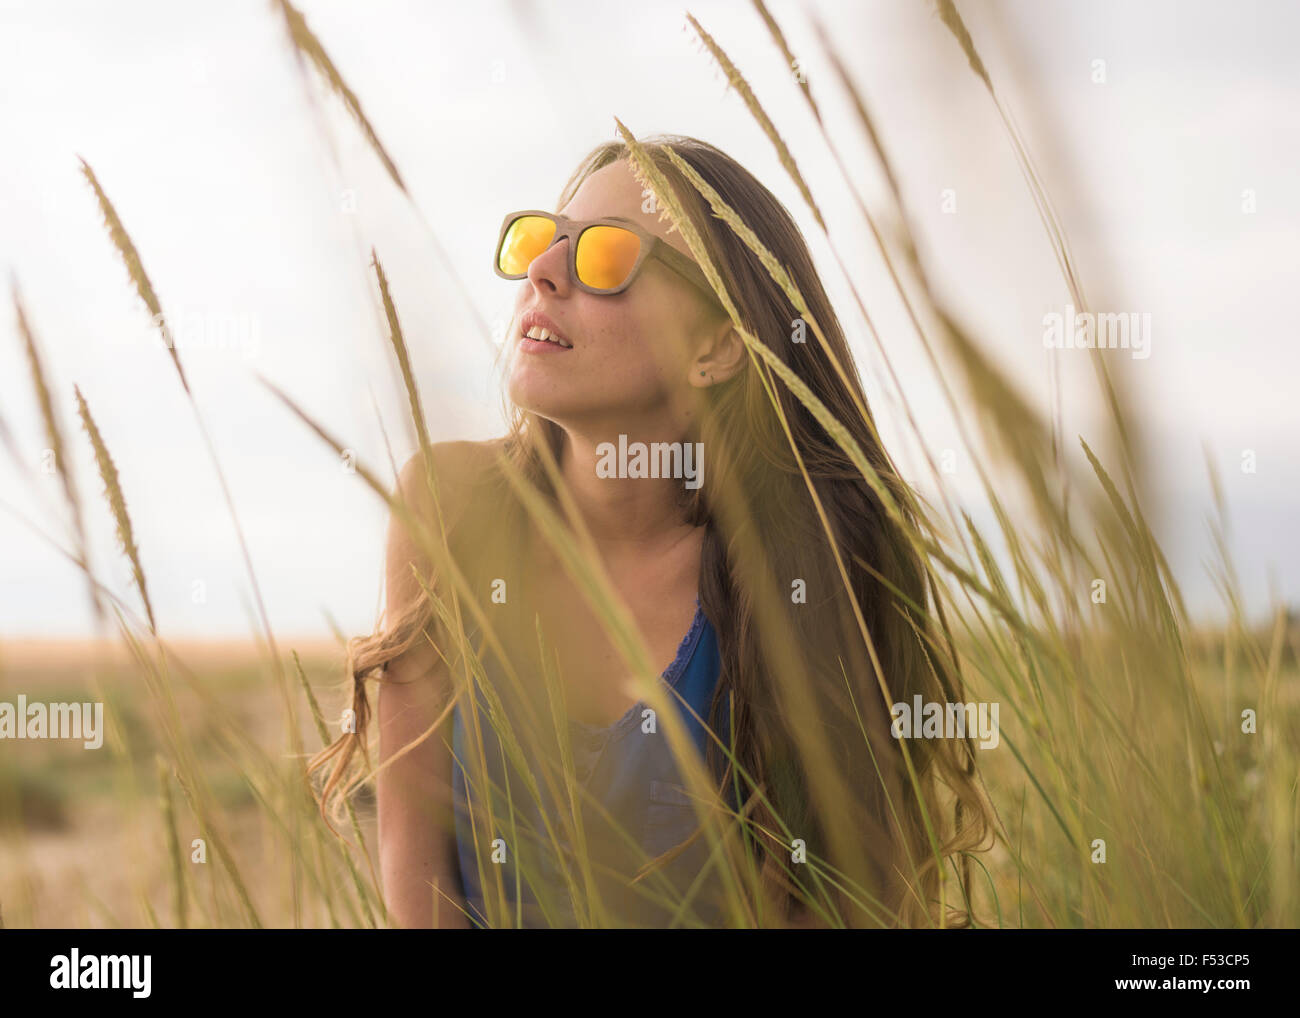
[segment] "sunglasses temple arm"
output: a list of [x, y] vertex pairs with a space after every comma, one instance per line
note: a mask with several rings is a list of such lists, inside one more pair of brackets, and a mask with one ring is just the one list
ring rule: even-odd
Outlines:
[[687, 259], [678, 252], [664, 245], [668, 253], [661, 251], [656, 252], [660, 261], [699, 289], [713, 302], [721, 305], [719, 299], [707, 277], [694, 261]]

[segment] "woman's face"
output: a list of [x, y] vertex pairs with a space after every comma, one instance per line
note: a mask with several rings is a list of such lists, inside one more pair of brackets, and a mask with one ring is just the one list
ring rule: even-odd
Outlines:
[[[567, 427], [603, 432], [641, 425], [661, 429], [675, 419], [683, 424], [693, 390], [690, 379], [692, 357], [708, 334], [722, 319], [701, 292], [657, 259], [648, 259], [631, 285], [619, 295], [592, 295], [573, 285], [568, 268], [570, 238], [564, 238], [533, 261], [519, 288], [509, 343], [512, 347], [508, 392], [514, 404]], [[689, 256], [686, 242], [654, 213], [642, 212], [643, 192], [626, 161], [617, 161], [589, 175], [560, 213], [582, 221], [612, 216], [627, 217]], [[522, 339], [521, 319], [530, 310], [548, 316], [572, 347], [566, 350], [549, 343], [536, 350]]]

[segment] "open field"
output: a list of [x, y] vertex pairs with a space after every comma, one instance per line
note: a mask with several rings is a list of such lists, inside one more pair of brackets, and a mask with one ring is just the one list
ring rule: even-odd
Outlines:
[[[1217, 638], [1194, 651], [1200, 701], [1218, 713], [1212, 725], [1213, 758], [1195, 766], [1159, 751], [1181, 738], [1168, 710], [1126, 723], [1121, 730], [1143, 736], [1153, 780], [1117, 775], [1132, 797], [1126, 802], [1089, 801], [1089, 784], [1078, 784], [1081, 813], [1108, 848], [1105, 867], [1089, 862], [1090, 840], [1075, 847], [1073, 860], [1045, 802], [1016, 760], [1011, 746], [1022, 747], [1036, 766], [1037, 752], [1012, 703], [1002, 700], [1000, 747], [980, 753], [985, 780], [1023, 866], [1002, 843], [981, 858], [990, 875], [976, 884], [977, 900], [990, 919], [1007, 926], [1090, 925], [1116, 915], [1167, 925], [1218, 925], [1231, 919], [1225, 895], [1235, 885], [1246, 890], [1241, 925], [1297, 925], [1296, 759], [1300, 741], [1300, 672], [1289, 649], [1279, 662], [1276, 707], [1257, 735], [1243, 735], [1233, 720], [1258, 697]], [[162, 747], [147, 684], [119, 646], [84, 643], [26, 642], [0, 645], [0, 700], [13, 702], [20, 691], [31, 700], [77, 702], [94, 698], [97, 678], [116, 723], [99, 751], [58, 741], [0, 742], [0, 913], [8, 927], [176, 926], [173, 866], [154, 756]], [[177, 669], [176, 704], [183, 731], [213, 794], [214, 808], [260, 922], [268, 926], [321, 926], [353, 924], [346, 901], [352, 877], [327, 850], [323, 829], [290, 831], [258, 798], [266, 763], [290, 764], [282, 701], [256, 645], [194, 642], [173, 648], [194, 674]], [[248, 920], [217, 861], [189, 862], [189, 844], [201, 827], [173, 785], [175, 825], [183, 850], [189, 925], [221, 925]], [[324, 710], [337, 701], [343, 658], [336, 646], [318, 642], [294, 645]], [[1244, 821], [1243, 845], [1262, 854], [1231, 858], [1216, 847], [1215, 815]], [[301, 877], [295, 902], [293, 855], [326, 856], [321, 872], [337, 883], [331, 895]], [[360, 826], [373, 853], [373, 803], [364, 790], [355, 797]], [[300, 694], [296, 698], [300, 738], [313, 750], [320, 742]], [[1165, 878], [1140, 888], [1128, 884], [1149, 866]], [[1129, 852], [1146, 858], [1141, 868], [1124, 861]], [[1100, 740], [1098, 759], [1111, 756]]]
[[[869, 916], [884, 925], [947, 925], [954, 914], [988, 927], [1300, 927], [1300, 625], [1276, 598], [1265, 621], [1248, 617], [1227, 541], [1227, 505], [1238, 491], [1205, 450], [1213, 501], [1207, 570], [1223, 598], [1212, 632], [1194, 625], [1161, 541], [1171, 529], [1153, 460], [1161, 452], [1126, 349], [1047, 350], [1032, 335], [1027, 354], [1088, 387], [1098, 413], [1077, 416], [1058, 390], [1039, 400], [1009, 375], [976, 325], [979, 308], [958, 305], [914, 234], [913, 194], [861, 95], [826, 37], [817, 88], [834, 83], [852, 111], [825, 118], [800, 72], [798, 96], [822, 158], [854, 195], [851, 221], [830, 228], [794, 151], [722, 44], [691, 15], [688, 25], [762, 134], [845, 277], [846, 299], [836, 313], [812, 272], [794, 279], [767, 245], [781, 239], [745, 217], [672, 148], [650, 148], [616, 118], [622, 153], [687, 245], [745, 347], [742, 401], [749, 431], [732, 445], [754, 469], [725, 472], [707, 509], [727, 557], [732, 651], [749, 637], [764, 650], [726, 674], [795, 690], [776, 704], [801, 708], [843, 677], [848, 690], [926, 690], [999, 709], [997, 739], [985, 749], [960, 741], [902, 740], [910, 784], [889, 820], [914, 807], [924, 827], [900, 912]], [[167, 259], [140, 245], [92, 166], [83, 159], [78, 170], [124, 271], [122, 290], [149, 312], [181, 411], [164, 417], [132, 388], [85, 396], [79, 385], [56, 386], [16, 281], [11, 301], [39, 435], [22, 446], [0, 433], [18, 474], [60, 505], [32, 529], [80, 571], [67, 597], [89, 597], [108, 643], [0, 642], [0, 717], [7, 702], [103, 703], [106, 735], [99, 749], [52, 739], [0, 739], [0, 919], [6, 927], [381, 927], [387, 923], [376, 875], [372, 785], [354, 793], [337, 836], [324, 825], [304, 761], [337, 738], [349, 683], [340, 645], [277, 634], [257, 577], [276, 559], [254, 554], [214, 434], [247, 407], [199, 400], [190, 384], [204, 364], [174, 344], [164, 313]], [[387, 481], [404, 457], [364, 456], [293, 400], [295, 361], [264, 381], [280, 413], [257, 439], [280, 470], [301, 462], [274, 452], [275, 429], [311, 434], [332, 471], [342, 467], [405, 525], [436, 578], [425, 604], [451, 637], [438, 651], [461, 663], [474, 657], [464, 621], [484, 622], [492, 608], [456, 565], [445, 533], [427, 416], [422, 378], [380, 256], [370, 245], [366, 272], [382, 343], [415, 439], [426, 506]], [[167, 478], [149, 446], [109, 424], [137, 414], [155, 431], [193, 413], [193, 454], [211, 468], [213, 514], [186, 535], [196, 545], [228, 523], [242, 558], [258, 643], [171, 643], [157, 617], [140, 551], [168, 504]], [[642, 688], [654, 688], [649, 652], [578, 514], [505, 459], [499, 465], [531, 528], [562, 563]], [[1116, 294], [1096, 285], [1089, 300], [1048, 185], [954, 3], [938, 0], [945, 41], [1005, 131], [991, 141], [1010, 150], [1072, 310], [1107, 313]], [[420, 208], [344, 77], [295, 5], [272, 4], [285, 52], [321, 100], [338, 104], [394, 189], [427, 227], [439, 210]], [[820, 750], [817, 707], [798, 715], [763, 796], [805, 807], [827, 788], [844, 793], [818, 816], [832, 826], [868, 796], [838, 780], [845, 759]], [[880, 906], [822, 839], [803, 860], [790, 850], [797, 833], [765, 806], [733, 825], [768, 852], [769, 870], [807, 862], [820, 919], [842, 926], [836, 894], [865, 914]], [[924, 354], [954, 422], [950, 448], [927, 442], [893, 355], [905, 342]], [[835, 350], [849, 351], [837, 317], [858, 311], [879, 357], [870, 412]], [[93, 566], [86, 520], [111, 518], [127, 590], [114, 593]], [[795, 626], [834, 601], [855, 618], [848, 640], [799, 640]], [[873, 418], [891, 414], [918, 453], [907, 478], [888, 461]], [[859, 277], [843, 234], [853, 229], [878, 258], [890, 291]], [[756, 2], [771, 59], [798, 67], [778, 20]], [[733, 914], [768, 920], [742, 900], [757, 869], [745, 858], [730, 876]], [[850, 136], [872, 161], [879, 192], [863, 201], [856, 156], [840, 157]], [[875, 642], [893, 624], [907, 653], [880, 664]], [[989, 808], [987, 845], [969, 840], [971, 805]], [[870, 317], [886, 298], [895, 306], [889, 334], [878, 334]], [[810, 603], [788, 594], [809, 573], [824, 583]], [[73, 446], [93, 456], [96, 494], [77, 470]], [[877, 566], [914, 562], [904, 592]], [[701, 229], [730, 244], [727, 273]], [[752, 766], [766, 767], [769, 742], [753, 741]], [[881, 535], [888, 548], [865, 547], [866, 561], [851, 541]], [[545, 642], [528, 617], [510, 633]], [[835, 530], [825, 505], [843, 507], [848, 524]], [[537, 469], [561, 488], [554, 458]], [[967, 471], [958, 492], [946, 459]], [[1269, 359], [1259, 358], [1259, 385], [1269, 385]], [[801, 667], [821, 654], [837, 668]], [[302, 514], [331, 509], [295, 501]], [[339, 552], [320, 541], [322, 563]]]
[[[120, 643], [25, 641], [0, 645], [0, 701], [14, 702], [20, 692], [33, 702], [81, 702], [97, 700], [101, 688], [111, 725], [102, 748], [87, 750], [79, 742], [55, 741], [0, 741], [0, 915], [7, 926], [91, 927], [175, 924], [171, 858], [159, 796], [157, 716], [138, 668]], [[289, 863], [232, 743], [233, 732], [285, 766], [289, 765], [283, 706], [257, 647], [251, 643], [187, 642], [171, 648], [193, 673], [177, 669], [176, 702], [181, 723], [212, 793], [250, 893], [269, 925], [292, 925], [295, 919]], [[318, 640], [292, 643], [312, 684], [327, 698], [342, 676], [343, 656], [337, 646]], [[206, 874], [216, 859], [206, 864], [185, 862], [195, 905], [194, 925], [204, 925], [203, 908], [215, 908]], [[188, 858], [191, 839], [201, 835], [175, 786], [178, 836]], [[297, 920], [305, 925], [329, 925], [328, 912], [317, 902], [301, 902]], [[315, 726], [301, 714], [301, 737], [311, 750], [320, 746]], [[373, 827], [366, 796], [361, 797], [364, 830]]]

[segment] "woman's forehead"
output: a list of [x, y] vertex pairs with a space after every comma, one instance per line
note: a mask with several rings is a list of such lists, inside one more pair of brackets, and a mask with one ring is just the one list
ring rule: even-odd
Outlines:
[[586, 177], [561, 212], [572, 219], [587, 220], [608, 217], [624, 217], [663, 240], [690, 257], [690, 249], [679, 232], [672, 229], [668, 219], [661, 220], [658, 211], [646, 212], [644, 207], [652, 207], [644, 187], [636, 178], [628, 160], [619, 160], [595, 171]]

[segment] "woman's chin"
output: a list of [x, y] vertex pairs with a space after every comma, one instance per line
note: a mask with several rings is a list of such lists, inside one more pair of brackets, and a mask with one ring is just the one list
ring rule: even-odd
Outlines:
[[550, 420], [556, 420], [566, 416], [566, 411], [571, 409], [571, 400], [564, 395], [555, 391], [554, 385], [532, 384], [537, 380], [515, 377], [511, 381], [507, 391], [508, 398], [512, 404], [522, 410]]

